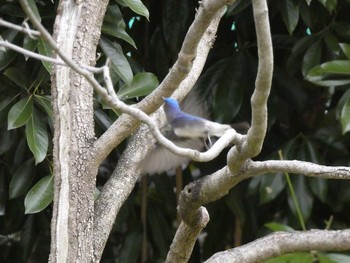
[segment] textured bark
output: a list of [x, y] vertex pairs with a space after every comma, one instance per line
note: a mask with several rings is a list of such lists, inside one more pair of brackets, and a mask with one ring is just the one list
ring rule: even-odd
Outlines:
[[[93, 90], [85, 78], [75, 73], [68, 67], [57, 66], [53, 69], [52, 80], [52, 91], [54, 114], [54, 168], [55, 184], [54, 207], [51, 230], [52, 240], [50, 258], [50, 262], [91, 262], [93, 255], [93, 212], [94, 206], [93, 193], [95, 185], [95, 179], [97, 172], [97, 168], [90, 165], [93, 154], [91, 146], [94, 140], [93, 103]], [[104, 14], [108, 1], [93, 1], [60, 1], [54, 29], [54, 37], [62, 51], [77, 64], [93, 65], [95, 61], [95, 55]]]

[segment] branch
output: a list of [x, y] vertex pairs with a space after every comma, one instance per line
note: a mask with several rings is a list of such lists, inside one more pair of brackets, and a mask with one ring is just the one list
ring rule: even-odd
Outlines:
[[232, 172], [239, 170], [242, 164], [249, 158], [254, 157], [260, 153], [265, 136], [267, 127], [267, 102], [271, 87], [273, 68], [273, 55], [272, 44], [268, 12], [267, 2], [260, 0], [252, 0], [254, 17], [257, 38], [258, 52], [258, 59], [259, 63], [254, 92], [251, 98], [252, 117], [251, 126], [247, 134], [247, 139], [240, 149], [233, 147], [228, 155], [228, 163]]
[[252, 161], [248, 162], [245, 168], [247, 177], [249, 175], [253, 176], [260, 175], [268, 173], [276, 173], [280, 172], [284, 173], [301, 174], [311, 177], [315, 177], [327, 179], [350, 179], [350, 168], [343, 166], [336, 166], [334, 167], [330, 166], [320, 165], [308, 162], [295, 160], [269, 160], [267, 161], [258, 161], [254, 162]]
[[350, 249], [350, 230], [340, 230], [336, 231], [322, 230], [309, 230], [311, 231], [295, 232], [277, 232], [264, 237], [242, 246], [217, 253], [207, 260], [206, 263], [225, 262], [240, 263], [242, 262], [247, 263], [260, 262], [286, 253], [295, 252], [315, 250], [324, 251], [344, 251]]
[[[122, 155], [115, 170], [105, 185], [100, 195], [95, 204], [94, 231], [95, 235], [94, 242], [95, 260], [99, 260], [107, 239], [116, 217], [122, 205], [132, 190], [139, 176], [140, 172], [138, 167], [140, 162], [145, 158], [152, 148], [154, 142], [149, 133], [149, 129], [143, 124], [129, 143]], [[222, 7], [215, 15], [210, 25], [201, 39], [196, 52], [197, 56], [193, 62], [193, 67], [187, 76], [177, 89], [176, 94], [177, 98], [184, 97], [193, 86], [197, 80], [204, 66], [207, 56], [216, 33], [219, 22], [227, 7]], [[165, 116], [164, 111], [161, 118], [161, 109], [154, 114], [156, 121], [165, 121]], [[120, 124], [119, 119], [127, 119], [121, 117], [115, 122]], [[105, 138], [99, 141], [99, 143], [105, 140], [109, 135]], [[128, 127], [129, 123], [123, 123]]]
[[1, 18], [0, 19], [0, 26], [2, 26], [19, 31], [20, 32], [28, 34], [31, 38], [36, 37], [40, 37], [40, 32], [36, 31], [26, 27], [19, 26], [17, 25], [6, 21]]
[[[27, 8], [28, 16], [32, 19], [34, 19], [33, 23], [37, 27], [44, 38], [49, 44], [60, 56], [64, 62], [28, 51], [15, 45], [11, 44], [6, 41], [0, 41], [0, 45], [11, 48], [28, 56], [50, 62], [55, 64], [67, 66], [74, 70], [85, 77], [95, 90], [104, 100], [107, 103], [114, 108], [132, 116], [138, 120], [147, 124], [151, 132], [160, 144], [172, 152], [176, 154], [188, 157], [196, 161], [203, 162], [210, 161], [219, 155], [222, 150], [228, 146], [232, 142], [235, 144], [240, 143], [244, 137], [237, 133], [233, 129], [228, 131], [205, 153], [190, 149], [186, 149], [179, 147], [162, 135], [155, 123], [147, 114], [135, 107], [129, 106], [120, 100], [117, 96], [110, 78], [109, 67], [105, 66], [100, 69], [87, 66], [80, 66], [75, 63], [61, 51], [56, 43], [51, 36], [35, 17], [31, 12], [30, 7], [26, 5], [26, 1], [24, 1], [23, 8]], [[92, 72], [96, 73], [103, 70], [105, 82], [108, 92], [98, 83], [91, 73]], [[100, 165], [97, 161], [95, 164]]]
[[[162, 97], [169, 97], [179, 86], [186, 77], [192, 68], [193, 62], [197, 55], [197, 48], [200, 41], [210, 24], [218, 13], [220, 9], [228, 4], [235, 2], [235, 0], [206, 0], [202, 1], [197, 14], [186, 35], [177, 60], [167, 75], [157, 89], [135, 106], [137, 108], [148, 114], [152, 113], [162, 105]], [[100, 163], [117, 145], [131, 134], [135, 132], [140, 122], [123, 113], [100, 138], [95, 143], [95, 150], [98, 154], [95, 159], [95, 162]]]

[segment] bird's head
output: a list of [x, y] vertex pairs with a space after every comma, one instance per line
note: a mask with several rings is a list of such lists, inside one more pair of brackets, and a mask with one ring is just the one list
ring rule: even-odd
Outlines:
[[169, 121], [171, 121], [180, 111], [181, 113], [180, 107], [177, 100], [172, 98], [163, 98], [164, 102], [164, 110], [167, 116], [168, 120]]

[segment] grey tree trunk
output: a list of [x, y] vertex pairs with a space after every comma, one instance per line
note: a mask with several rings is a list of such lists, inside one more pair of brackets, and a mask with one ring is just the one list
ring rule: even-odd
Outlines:
[[[93, 88], [83, 77], [77, 74], [67, 67], [54, 66], [52, 76], [52, 91], [54, 114], [54, 147], [53, 154], [55, 185], [54, 205], [51, 229], [51, 245], [50, 262], [91, 262], [93, 258], [93, 225], [94, 203], [93, 195], [97, 170], [92, 161], [93, 154], [91, 146], [95, 140], [93, 116]], [[62, 51], [77, 64], [94, 65], [96, 60], [95, 56], [105, 10], [108, 2], [107, 0], [67, 1], [61, 0], [59, 6], [54, 27], [54, 37]]]

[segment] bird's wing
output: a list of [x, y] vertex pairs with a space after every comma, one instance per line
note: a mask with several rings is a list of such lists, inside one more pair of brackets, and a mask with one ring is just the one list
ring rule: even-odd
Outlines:
[[[141, 174], [152, 174], [165, 172], [175, 168], [181, 165], [190, 161], [188, 157], [179, 156], [171, 152], [162, 146], [157, 144], [155, 148], [151, 152], [140, 164]], [[193, 149], [200, 150], [203, 148], [204, 144], [202, 140], [198, 139], [189, 139], [185, 140], [174, 141], [175, 144], [180, 147]]]

